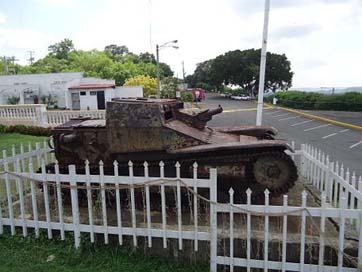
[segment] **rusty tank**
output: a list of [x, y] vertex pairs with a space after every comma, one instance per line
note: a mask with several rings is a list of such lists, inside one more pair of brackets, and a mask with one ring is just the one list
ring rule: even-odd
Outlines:
[[106, 104], [106, 120], [78, 117], [52, 129], [55, 155], [58, 161], [61, 171], [67, 171], [67, 166], [74, 163], [78, 169], [83, 169], [87, 159], [93, 173], [97, 172], [99, 162], [103, 161], [105, 173], [113, 174], [113, 162], [118, 161], [120, 174], [128, 175], [128, 162], [133, 161], [135, 175], [143, 175], [143, 162], [148, 161], [150, 175], [159, 176], [159, 162], [163, 161], [165, 165], [165, 176], [175, 176], [175, 163], [179, 162], [181, 166], [181, 175], [185, 177], [192, 177], [194, 161], [198, 163], [198, 177], [208, 177], [210, 168], [215, 166], [218, 170], [218, 190], [220, 195], [226, 195], [231, 186], [238, 193], [234, 195], [245, 196], [246, 188], [251, 188], [253, 199], [262, 197], [266, 187], [270, 192], [271, 196], [277, 196], [288, 191], [294, 184], [297, 179], [297, 169], [291, 157], [284, 151], [289, 150], [293, 152], [287, 143], [281, 140], [275, 140], [276, 131], [273, 127], [263, 126], [207, 127], [207, 122], [215, 115], [223, 111], [221, 106], [216, 108], [199, 111], [184, 109], [183, 104], [173, 99], [160, 99], [129, 98], [125, 99], [114, 99]]

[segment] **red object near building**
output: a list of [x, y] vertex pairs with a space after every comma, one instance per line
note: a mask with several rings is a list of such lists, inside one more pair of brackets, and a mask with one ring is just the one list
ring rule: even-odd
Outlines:
[[199, 88], [193, 88], [192, 91], [193, 97], [195, 102], [199, 102], [205, 99], [205, 94], [203, 89]]

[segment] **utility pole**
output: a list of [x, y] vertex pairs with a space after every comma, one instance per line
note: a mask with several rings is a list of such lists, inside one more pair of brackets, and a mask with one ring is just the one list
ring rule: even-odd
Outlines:
[[12, 62], [13, 74], [15, 75], [16, 74], [15, 65], [15, 61], [17, 61], [19, 60], [14, 57], [16, 56], [12, 56], [9, 60]]
[[29, 59], [28, 60], [30, 65], [32, 65], [35, 59], [34, 57], [34, 53], [36, 52], [32, 51], [27, 51], [29, 55]]
[[160, 45], [156, 44], [156, 62], [157, 78], [157, 98], [159, 99], [161, 97], [160, 90], [160, 79], [159, 62], [159, 46]]
[[267, 46], [268, 28], [269, 16], [270, 4], [270, 0], [265, 0], [264, 24], [263, 33], [262, 43], [261, 56], [260, 67], [259, 88], [258, 96], [257, 113], [256, 125], [261, 127], [262, 122], [263, 100], [264, 91], [265, 77], [266, 58], [267, 50]]
[[8, 72], [7, 57], [5, 56], [3, 56], [4, 68], [4, 72], [6, 76], [8, 73]]
[[184, 65], [184, 61], [182, 61], [182, 69], [183, 81], [185, 84], [185, 72]]

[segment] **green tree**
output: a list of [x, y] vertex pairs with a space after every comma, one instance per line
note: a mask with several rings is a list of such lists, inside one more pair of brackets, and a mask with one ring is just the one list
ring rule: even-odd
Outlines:
[[[83, 50], [75, 50], [72, 41], [68, 39], [64, 40], [49, 46], [49, 54], [43, 58], [38, 60], [34, 64], [25, 66], [17, 65], [14, 68], [16, 73], [22, 74], [39, 73], [77, 72], [83, 72], [85, 76], [109, 79], [115, 79], [117, 85], [123, 85], [127, 79], [141, 75], [148, 76], [152, 78], [156, 78], [156, 61], [154, 55], [148, 52], [138, 55], [133, 53], [124, 45], [119, 46], [114, 44], [106, 46], [104, 51], [96, 50], [85, 51]], [[171, 67], [164, 63], [160, 63], [160, 69], [161, 79], [173, 75]], [[0, 59], [0, 75], [4, 70], [4, 63]]]
[[[230, 84], [237, 85], [244, 89], [247, 93], [255, 95], [258, 89], [259, 79], [260, 50], [250, 49], [241, 51], [239, 50], [230, 51], [218, 56], [215, 58], [198, 64], [193, 75], [191, 77], [187, 77], [187, 82], [193, 86], [204, 84], [220, 90], [222, 86]], [[284, 54], [267, 53], [265, 90], [271, 90], [274, 92], [278, 89], [284, 90], [289, 88], [291, 85], [293, 74], [291, 70], [290, 62]]]
[[149, 76], [139, 75], [134, 77], [133, 77], [126, 80], [124, 84], [126, 86], [142, 86], [143, 88], [144, 96], [155, 95], [157, 92], [157, 81], [156, 79]]
[[143, 53], [140, 53], [139, 58], [140, 61], [146, 63], [151, 63], [156, 64], [156, 60], [154, 54], [147, 52]]
[[165, 63], [160, 62], [162, 63], [159, 64], [160, 70], [160, 78], [172, 77], [174, 74], [169, 65]]
[[178, 79], [174, 77], [166, 77], [168, 78], [164, 78], [161, 82], [161, 97], [164, 98], [175, 98], [176, 96], [176, 92], [178, 88], [178, 84], [180, 83], [179, 79]]
[[73, 41], [69, 39], [65, 38], [65, 39], [48, 47], [48, 52], [49, 50], [50, 54], [55, 56], [56, 58], [61, 59], [67, 59], [69, 52], [70, 52], [75, 49], [74, 48]]

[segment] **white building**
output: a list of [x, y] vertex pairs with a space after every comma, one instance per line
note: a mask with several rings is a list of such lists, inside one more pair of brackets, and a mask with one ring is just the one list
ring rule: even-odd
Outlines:
[[[114, 97], [143, 96], [143, 88], [139, 86], [125, 87], [127, 86], [116, 87], [114, 80], [94, 78], [87, 78], [83, 77], [82, 73], [77, 72], [75, 73], [61, 73], [39, 74], [5, 75], [0, 77], [0, 104], [7, 104], [8, 98], [15, 97], [19, 98], [19, 104], [34, 104], [43, 103], [45, 99], [52, 102], [53, 106], [60, 108], [73, 109], [95, 109], [102, 108], [102, 90], [103, 94], [104, 103]], [[83, 90], [79, 87], [84, 86], [93, 86], [97, 87]], [[85, 91], [86, 95], [81, 95], [81, 91]], [[78, 90], [73, 88], [78, 87]]]
[[107, 101], [111, 101], [112, 98], [129, 97], [143, 97], [143, 90], [142, 86], [117, 86], [117, 87], [113, 84], [81, 84], [83, 85], [72, 86], [68, 88], [71, 96], [71, 102], [73, 110], [98, 110], [105, 109], [105, 105]]

